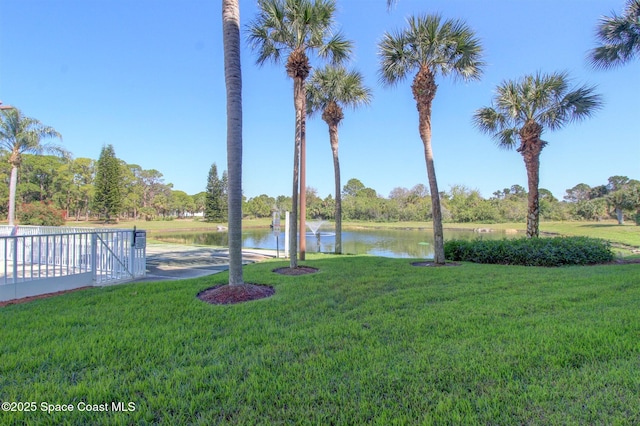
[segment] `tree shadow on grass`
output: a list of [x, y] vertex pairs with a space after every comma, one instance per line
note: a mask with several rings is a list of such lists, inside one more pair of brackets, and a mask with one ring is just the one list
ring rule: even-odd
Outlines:
[[319, 270], [313, 267], [305, 266], [300, 265], [296, 268], [285, 267], [274, 269], [273, 272], [283, 275], [297, 276], [315, 273]]
[[594, 224], [580, 224], [579, 227], [584, 228], [613, 228], [624, 227], [627, 225], [626, 223], [622, 225], [620, 224], [600, 224], [596, 223]]
[[412, 266], [421, 267], [444, 267], [457, 266], [461, 266], [462, 264], [455, 262], [445, 262], [445, 264], [438, 264], [432, 261], [423, 261], [419, 262], [415, 262], [411, 263]]

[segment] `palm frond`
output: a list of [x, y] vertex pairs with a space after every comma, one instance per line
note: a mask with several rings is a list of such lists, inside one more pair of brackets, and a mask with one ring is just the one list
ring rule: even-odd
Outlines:
[[481, 58], [482, 52], [482, 48], [479, 39], [474, 37], [467, 28], [464, 31], [464, 37], [460, 37], [459, 42], [457, 45], [457, 50], [454, 55], [455, 61], [454, 68], [456, 71], [454, 75], [466, 81], [471, 80], [478, 80], [482, 77], [483, 69], [486, 64]]
[[406, 29], [405, 34], [409, 44], [409, 51], [419, 66], [428, 66], [433, 71], [434, 65], [438, 62], [440, 55], [438, 50], [448, 47], [441, 42], [448, 42], [439, 36], [446, 31], [446, 27], [448, 23], [443, 24], [445, 28], [441, 28], [441, 15], [437, 15], [417, 16], [412, 16], [407, 19], [408, 28]]
[[279, 63], [282, 59], [282, 49], [277, 47], [267, 28], [255, 26], [249, 29], [249, 34], [247, 39], [250, 47], [257, 51], [256, 63], [262, 66], [265, 62], [270, 61], [274, 63]]
[[362, 74], [354, 70], [350, 71], [341, 66], [328, 66], [316, 70], [307, 83], [307, 110], [311, 114], [323, 111], [332, 101], [342, 107], [356, 108], [360, 106], [370, 104], [372, 96], [371, 90], [364, 85]]
[[[404, 68], [417, 70], [427, 66], [434, 75], [439, 74], [445, 76], [452, 74], [456, 78], [466, 80], [479, 79], [485, 63], [481, 60], [482, 50], [480, 42], [474, 35], [473, 31], [464, 22], [457, 20], [443, 20], [439, 14], [422, 16], [410, 16], [407, 20], [407, 28], [403, 31], [394, 35], [386, 34], [379, 46], [379, 54], [382, 58], [381, 75], [383, 80], [393, 83], [403, 78], [409, 70]], [[402, 69], [403, 73], [394, 78], [390, 73], [397, 73]]]
[[61, 134], [52, 127], [43, 125], [39, 120], [25, 116], [19, 109], [2, 110], [2, 119], [0, 122], [0, 151], [15, 152], [20, 154], [27, 153], [40, 154], [46, 152], [65, 156], [69, 156], [68, 152], [60, 146], [52, 143], [43, 142], [43, 139], [52, 138], [62, 139]]
[[518, 139], [518, 128], [511, 128], [503, 128], [493, 136], [499, 148], [507, 150], [515, 149]]
[[600, 94], [595, 93], [596, 87], [584, 85], [566, 93], [560, 98], [556, 114], [560, 116], [553, 120], [548, 120], [549, 124], [548, 126], [551, 131], [561, 127], [565, 123], [579, 121], [583, 119], [591, 117], [596, 111], [602, 108], [603, 104], [603, 100]]
[[590, 116], [602, 106], [602, 99], [600, 95], [595, 93], [595, 86], [582, 86], [571, 90], [569, 75], [565, 72], [558, 72], [547, 74], [539, 72], [532, 75], [526, 75], [518, 80], [510, 80], [502, 82], [497, 88], [493, 103], [495, 107], [479, 109], [474, 116], [474, 124], [482, 131], [486, 133], [492, 133], [499, 145], [505, 147], [512, 147], [520, 129], [529, 123], [536, 123], [543, 129], [556, 130], [571, 122], [578, 121]]
[[318, 48], [318, 55], [322, 58], [328, 58], [332, 64], [338, 64], [347, 60], [352, 51], [353, 43], [345, 38], [342, 34], [338, 33], [328, 40]]
[[258, 0], [258, 15], [248, 26], [248, 44], [257, 54], [256, 62], [261, 65], [268, 61], [279, 63], [295, 51], [303, 51], [309, 56], [316, 54], [322, 58], [327, 58], [336, 63], [343, 61], [351, 53], [352, 45], [343, 35], [334, 30], [335, 23], [334, 19], [336, 8], [335, 0]]
[[474, 113], [472, 121], [475, 127], [482, 132], [490, 135], [496, 142], [499, 147], [505, 149], [510, 149], [514, 148], [517, 142], [518, 133], [518, 129], [513, 125], [514, 121], [511, 116], [495, 109], [494, 107], [485, 107], [478, 110]]
[[0, 110], [0, 117], [2, 118], [0, 121], [0, 150], [5, 151], [11, 151], [16, 142], [15, 141], [18, 132], [17, 126], [19, 122], [17, 118], [22, 114], [19, 110], [15, 109], [16, 110]]
[[278, 63], [283, 59], [283, 55], [288, 52], [287, 48], [290, 48], [285, 41], [291, 39], [291, 28], [286, 25], [284, 6], [280, 0], [258, 0], [259, 10], [258, 16], [248, 26], [248, 33], [247, 40], [250, 47], [257, 52], [256, 64], [261, 65], [268, 61]]
[[378, 46], [378, 55], [380, 59], [379, 79], [382, 84], [387, 85], [394, 85], [405, 79], [410, 71], [418, 67], [419, 64], [415, 63], [414, 57], [409, 50], [411, 47], [408, 40], [403, 32], [398, 32], [394, 33], [385, 33], [382, 40]]
[[529, 117], [528, 111], [522, 109], [527, 106], [523, 99], [523, 94], [517, 81], [503, 81], [500, 86], [497, 87], [494, 99], [497, 109], [507, 116], [512, 120], [519, 120], [526, 121]]
[[563, 110], [560, 106], [560, 101], [562, 97], [568, 90], [568, 75], [564, 72], [558, 72], [550, 74], [544, 74], [538, 71], [535, 75], [527, 76], [523, 80], [521, 85], [522, 89], [527, 94], [524, 98], [528, 111], [527, 117], [551, 128], [555, 126], [561, 126], [567, 111]]
[[492, 107], [485, 107], [478, 110], [474, 113], [472, 121], [475, 127], [484, 133], [493, 134], [500, 128], [504, 127], [503, 123], [509, 119]]
[[628, 62], [640, 54], [640, 0], [629, 0], [622, 16], [618, 16], [614, 12], [611, 17], [604, 17], [600, 19], [596, 32], [596, 37], [600, 45], [590, 51], [589, 57], [591, 64], [594, 68], [608, 69]]

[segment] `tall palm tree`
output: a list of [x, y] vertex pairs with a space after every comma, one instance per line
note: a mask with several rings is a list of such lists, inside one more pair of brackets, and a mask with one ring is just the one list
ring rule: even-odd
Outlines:
[[316, 53], [322, 58], [329, 58], [334, 64], [343, 61], [351, 51], [351, 44], [338, 32], [334, 31], [334, 18], [336, 7], [334, 0], [257, 0], [260, 11], [257, 17], [249, 26], [249, 42], [258, 53], [257, 64], [262, 65], [269, 60], [277, 64], [286, 57], [286, 74], [294, 80], [294, 105], [296, 114], [292, 203], [292, 210], [290, 228], [290, 268], [297, 268], [297, 241], [298, 193], [300, 189], [300, 221], [301, 259], [304, 259], [305, 230], [304, 225], [306, 210], [305, 192], [306, 188], [305, 173], [305, 143], [306, 91], [304, 83], [310, 72], [311, 67], [307, 53]]
[[338, 151], [338, 127], [344, 117], [343, 106], [354, 108], [363, 105], [368, 105], [371, 101], [372, 95], [370, 89], [364, 86], [362, 74], [355, 71], [347, 71], [344, 67], [328, 66], [314, 72], [307, 85], [307, 109], [309, 116], [322, 111], [322, 119], [328, 124], [330, 143], [332, 151], [334, 167], [335, 187], [335, 254], [341, 254], [342, 250], [341, 243], [342, 219], [340, 169]]
[[635, 57], [640, 55], [640, 0], [628, 0], [625, 11], [621, 17], [614, 13], [612, 17], [605, 17], [601, 18], [597, 29], [596, 36], [601, 45], [590, 51], [590, 59], [593, 66], [597, 68], [610, 68], [614, 66], [625, 64]]
[[520, 143], [517, 151], [523, 156], [528, 178], [528, 198], [527, 237], [537, 237], [539, 233], [539, 196], [538, 192], [539, 180], [540, 154], [547, 142], [541, 139], [544, 129], [557, 130], [569, 123], [589, 117], [603, 104], [600, 95], [594, 93], [595, 88], [590, 86], [570, 88], [568, 75], [562, 71], [558, 73], [527, 75], [517, 81], [510, 80], [502, 83], [498, 87], [491, 107], [484, 107], [475, 112], [473, 122], [483, 132], [490, 134], [501, 148], [511, 149], [515, 147], [519, 138]]
[[15, 220], [15, 202], [17, 182], [17, 173], [22, 161], [22, 154], [28, 153], [33, 154], [51, 153], [65, 156], [69, 154], [61, 147], [51, 143], [43, 143], [44, 138], [61, 138], [60, 134], [52, 127], [46, 126], [36, 119], [24, 116], [20, 110], [15, 108], [1, 110], [0, 133], [0, 151], [8, 152], [11, 166], [9, 207], [8, 218], [9, 225], [13, 225]]
[[415, 72], [411, 89], [417, 105], [419, 117], [419, 131], [423, 144], [429, 184], [431, 193], [434, 235], [434, 263], [445, 264], [441, 208], [431, 143], [432, 128], [431, 123], [431, 106], [437, 90], [436, 77], [451, 75], [466, 80], [479, 79], [483, 64], [481, 60], [482, 50], [481, 44], [469, 27], [460, 20], [443, 20], [438, 14], [408, 18], [408, 28], [393, 34], [386, 32], [379, 44], [379, 54], [381, 62], [380, 75], [381, 81], [387, 85], [394, 85], [406, 78], [411, 72]]
[[222, 5], [223, 35], [225, 76], [227, 99], [227, 159], [228, 181], [228, 227], [229, 249], [229, 285], [243, 285], [242, 257], [242, 150], [243, 146], [242, 135], [242, 83], [240, 53], [240, 33], [239, 0], [223, 0]]

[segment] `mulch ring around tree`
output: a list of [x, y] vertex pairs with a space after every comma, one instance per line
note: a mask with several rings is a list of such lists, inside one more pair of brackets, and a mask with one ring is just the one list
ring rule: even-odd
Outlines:
[[270, 286], [250, 284], [245, 283], [241, 285], [219, 285], [204, 290], [197, 295], [198, 299], [211, 304], [222, 304], [220, 305], [234, 304], [266, 298], [275, 294], [275, 289]]
[[412, 266], [423, 267], [442, 267], [457, 266], [461, 266], [461, 264], [456, 262], [445, 262], [445, 264], [438, 264], [432, 261], [423, 261], [419, 262], [415, 262], [411, 263]]
[[319, 270], [313, 267], [305, 266], [300, 265], [296, 268], [285, 267], [274, 269], [273, 272], [283, 275], [296, 276], [310, 274], [315, 273]]

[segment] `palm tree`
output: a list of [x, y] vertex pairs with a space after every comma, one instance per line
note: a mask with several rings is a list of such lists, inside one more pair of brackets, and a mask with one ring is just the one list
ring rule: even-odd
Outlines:
[[501, 148], [511, 149], [515, 147], [518, 139], [521, 141], [517, 150], [523, 157], [528, 177], [528, 198], [527, 237], [537, 237], [539, 233], [539, 196], [538, 192], [539, 178], [540, 154], [547, 142], [540, 139], [545, 129], [556, 130], [571, 122], [589, 117], [603, 104], [600, 95], [594, 93], [595, 87], [583, 86], [571, 89], [569, 85], [569, 77], [565, 72], [560, 73], [527, 75], [516, 82], [512, 80], [503, 82], [498, 88], [491, 107], [484, 107], [475, 112], [473, 122], [482, 131], [491, 135]]
[[601, 45], [590, 51], [590, 59], [593, 66], [597, 68], [610, 68], [614, 66], [625, 64], [636, 56], [640, 54], [640, 0], [628, 0], [624, 13], [621, 17], [614, 13], [612, 17], [602, 17], [598, 26], [596, 36]]
[[408, 28], [394, 34], [386, 33], [379, 45], [379, 55], [381, 60], [380, 77], [383, 84], [394, 85], [403, 80], [412, 72], [416, 72], [413, 79], [412, 90], [419, 114], [419, 131], [423, 144], [429, 184], [431, 193], [434, 235], [434, 263], [445, 264], [441, 208], [431, 143], [431, 106], [437, 90], [436, 79], [438, 75], [446, 76], [451, 74], [464, 80], [479, 79], [483, 64], [481, 60], [482, 48], [479, 41], [467, 25], [457, 20], [443, 20], [438, 14], [429, 16], [413, 17], [408, 18]]
[[297, 268], [297, 229], [298, 207], [298, 188], [300, 188], [300, 223], [301, 245], [300, 258], [304, 259], [306, 201], [305, 192], [306, 188], [305, 173], [305, 142], [306, 91], [304, 83], [310, 72], [311, 68], [307, 54], [313, 52], [322, 58], [328, 58], [334, 63], [339, 63], [347, 57], [351, 50], [351, 43], [344, 39], [340, 33], [334, 31], [334, 16], [336, 8], [335, 0], [258, 0], [259, 12], [258, 16], [249, 26], [249, 42], [258, 53], [257, 64], [262, 65], [269, 60], [277, 64], [286, 56], [286, 74], [294, 80], [294, 105], [296, 114], [294, 156], [292, 207], [290, 230], [290, 268]]
[[64, 149], [57, 145], [41, 142], [45, 138], [61, 138], [61, 135], [54, 128], [43, 125], [39, 120], [24, 116], [20, 110], [16, 108], [4, 109], [0, 111], [2, 119], [0, 122], [0, 151], [8, 152], [11, 166], [9, 208], [8, 219], [9, 225], [13, 225], [15, 220], [15, 202], [17, 182], [17, 173], [22, 161], [22, 154], [29, 153], [34, 154], [49, 153], [67, 156], [68, 154]]
[[225, 77], [227, 96], [227, 159], [228, 181], [228, 228], [229, 250], [229, 285], [243, 285], [242, 257], [242, 150], [243, 146], [242, 133], [242, 81], [240, 55], [240, 33], [239, 0], [223, 0], [222, 5], [223, 34]]
[[335, 254], [341, 254], [341, 232], [342, 228], [341, 221], [342, 216], [341, 197], [340, 169], [338, 153], [338, 127], [344, 116], [342, 106], [355, 108], [362, 105], [368, 105], [371, 101], [371, 90], [363, 85], [363, 76], [357, 71], [348, 71], [342, 67], [327, 66], [314, 72], [307, 86], [307, 110], [310, 116], [318, 112], [322, 112], [322, 119], [328, 124], [330, 143], [332, 151], [334, 167], [335, 187]]

